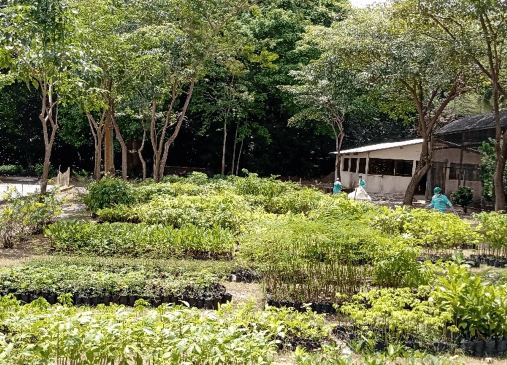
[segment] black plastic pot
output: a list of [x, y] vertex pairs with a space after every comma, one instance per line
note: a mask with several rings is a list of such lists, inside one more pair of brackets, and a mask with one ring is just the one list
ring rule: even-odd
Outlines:
[[433, 345], [435, 352], [441, 352], [445, 351], [448, 347], [448, 344], [444, 342], [437, 342]]
[[205, 309], [213, 309], [213, 300], [210, 298], [208, 298], [204, 300], [204, 305]]
[[109, 295], [104, 295], [103, 299], [103, 303], [107, 306], [109, 306], [111, 304], [112, 300], [111, 296]]
[[415, 341], [407, 341], [403, 344], [407, 347], [414, 350], [418, 350], [420, 347], [419, 343]]
[[496, 356], [497, 353], [496, 348], [496, 344], [495, 340], [491, 339], [485, 341], [485, 355], [488, 356]]
[[21, 296], [21, 300], [26, 303], [29, 303], [30, 299], [30, 296], [27, 294], [22, 294]]
[[299, 312], [301, 309], [302, 303], [300, 302], [295, 302], [293, 305], [294, 309]]
[[196, 302], [196, 306], [199, 310], [200, 309], [204, 308], [204, 300], [202, 299], [197, 299]]
[[119, 304], [127, 306], [129, 302], [129, 297], [125, 295], [121, 295], [123, 296], [120, 296], [119, 300]]
[[160, 297], [155, 297], [152, 301], [152, 305], [155, 307], [159, 307], [162, 303], [162, 297], [158, 296]]
[[90, 299], [87, 297], [83, 297], [81, 300], [83, 305], [88, 305], [89, 307], [90, 303]]
[[37, 294], [31, 294], [30, 297], [30, 302], [31, 302], [39, 298], [39, 295]]
[[97, 296], [92, 296], [94, 297], [90, 297], [90, 305], [95, 306], [97, 306], [99, 303], [99, 297]]
[[82, 305], [83, 303], [82, 299], [83, 300], [84, 299], [80, 296], [78, 295], [76, 296], [75, 297], [75, 305]]
[[213, 301], [213, 309], [217, 310], [219, 308], [220, 298], [214, 298]]
[[[222, 295], [221, 299], [221, 303], [224, 304], [231, 300], [233, 295], [226, 293]], [[272, 300], [268, 300], [268, 302], [267, 304], [271, 306]]]
[[314, 310], [318, 313], [323, 313], [323, 304], [320, 303], [316, 305], [316, 310]]
[[375, 344], [375, 350], [378, 351], [384, 351], [386, 349], [386, 345], [384, 341], [377, 341]]
[[111, 301], [111, 302], [115, 304], [119, 304], [120, 300], [120, 296], [118, 295], [113, 295]]
[[135, 295], [131, 295], [130, 297], [129, 295], [129, 301], [128, 305], [132, 307], [134, 307], [135, 303], [138, 298], [139, 297]]
[[172, 297], [170, 296], [163, 296], [163, 303], [172, 303]]
[[22, 299], [22, 294], [18, 293], [14, 294], [14, 296], [17, 300], [21, 301]]
[[474, 340], [473, 343], [473, 355], [477, 357], [483, 357], [485, 353], [485, 341], [481, 340]]
[[496, 340], [496, 348], [498, 355], [502, 355], [506, 353], [507, 353], [507, 340]]
[[465, 354], [469, 355], [473, 354], [474, 349], [473, 346], [473, 341], [467, 341], [469, 340], [462, 342], [460, 347], [464, 352]]
[[272, 306], [279, 308], [280, 308], [281, 304], [280, 306], [280, 302], [276, 301], [272, 301]]

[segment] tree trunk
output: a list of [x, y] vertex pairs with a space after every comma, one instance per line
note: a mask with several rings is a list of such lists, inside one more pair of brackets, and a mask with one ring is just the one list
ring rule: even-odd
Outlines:
[[504, 182], [504, 176], [506, 160], [506, 156], [505, 152], [507, 149], [505, 145], [506, 139], [501, 126], [499, 102], [499, 96], [498, 83], [495, 77], [493, 78], [494, 86], [494, 93], [493, 97], [494, 101], [496, 131], [496, 138], [495, 149], [497, 161], [495, 171], [493, 178], [495, 198], [495, 211], [505, 211], [506, 209], [505, 187]]
[[239, 174], [239, 172], [240, 158], [242, 153], [244, 141], [244, 138], [241, 142], [240, 149], [238, 155], [236, 166], [236, 176], [240, 175]]
[[145, 181], [147, 173], [146, 172], [146, 162], [143, 157], [142, 155], [142, 151], [144, 148], [146, 136], [146, 128], [145, 130], [143, 126], [143, 136], [142, 143], [138, 151], [137, 151], [141, 162], [142, 164], [142, 173], [143, 175], [142, 180]]
[[234, 139], [233, 152], [232, 156], [232, 160], [231, 175], [234, 175], [235, 169], [235, 160], [236, 154], [237, 138], [239, 126], [239, 122], [237, 125], [237, 126]]
[[[51, 154], [58, 126], [57, 115], [53, 115], [53, 113], [57, 103], [54, 99], [53, 90], [53, 85], [42, 82], [39, 82], [42, 94], [42, 105], [39, 117], [43, 127], [43, 132], [45, 151], [43, 170], [43, 172], [40, 183], [41, 195], [46, 194], [47, 188]], [[48, 123], [51, 128], [51, 132], [48, 128]]]
[[226, 150], [227, 132], [227, 126], [226, 121], [227, 123], [227, 118], [225, 118], [224, 121], [224, 130], [223, 141], [222, 158], [221, 175], [225, 175], [225, 164]]
[[93, 176], [94, 180], [99, 180], [101, 172], [102, 150], [102, 146], [103, 140], [105, 133], [105, 121], [107, 117], [107, 111], [104, 109], [101, 119], [98, 124], [93, 116], [90, 112], [86, 113], [89, 123], [94, 140], [94, 146], [95, 150], [94, 157], [94, 169]]
[[428, 137], [423, 135], [423, 140], [420, 161], [420, 163], [411, 179], [406, 191], [404, 198], [403, 204], [409, 206], [407, 205], [412, 205], [413, 199], [418, 185], [426, 173], [430, 170], [432, 162], [432, 157], [431, 155], [432, 143], [430, 148], [428, 145]]
[[128, 177], [128, 151], [127, 146], [121, 134], [115, 115], [114, 102], [111, 101], [109, 108], [109, 116], [111, 123], [114, 127], [116, 138], [120, 144], [122, 153], [122, 179], [127, 181]]
[[193, 92], [195, 84], [195, 79], [192, 79], [188, 90], [186, 93], [186, 98], [184, 104], [180, 113], [178, 117], [175, 129], [170, 138], [164, 143], [164, 139], [166, 130], [168, 125], [166, 124], [162, 132], [161, 139], [161, 144], [164, 148], [163, 154], [158, 167], [158, 180], [154, 180], [157, 182], [160, 182], [164, 175], [164, 171], [168, 156], [169, 149], [172, 144], [177, 137], [181, 128], [183, 121], [184, 121]]

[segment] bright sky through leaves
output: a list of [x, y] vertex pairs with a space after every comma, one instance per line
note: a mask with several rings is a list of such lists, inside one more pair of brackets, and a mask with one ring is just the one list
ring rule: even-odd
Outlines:
[[375, 3], [381, 3], [386, 1], [384, 0], [351, 0], [352, 5], [356, 7], [365, 7], [369, 5], [371, 5]]

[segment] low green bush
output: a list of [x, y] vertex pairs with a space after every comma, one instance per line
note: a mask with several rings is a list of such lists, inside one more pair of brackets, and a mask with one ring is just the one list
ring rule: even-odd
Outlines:
[[169, 226], [123, 223], [108, 223], [100, 224], [63, 221], [51, 225], [44, 230], [56, 252], [92, 254], [102, 256], [112, 256], [123, 255], [137, 257], [153, 257], [157, 258], [180, 257], [216, 258], [221, 257], [229, 258], [233, 255], [235, 244], [234, 236], [230, 231], [222, 229], [216, 226], [209, 228], [198, 227], [188, 224], [178, 229]]
[[504, 255], [506, 255], [507, 243], [507, 215], [497, 212], [482, 212], [482, 213], [474, 215], [474, 219], [480, 223], [477, 229], [481, 236], [481, 241], [487, 243], [494, 250], [496, 254], [500, 254], [502, 250]]
[[492, 285], [482, 280], [480, 276], [469, 272], [466, 267], [448, 264], [444, 275], [440, 276], [431, 295], [432, 304], [441, 310], [451, 314], [452, 318], [451, 322], [459, 329], [465, 338], [507, 338], [507, 285]]
[[224, 318], [203, 313], [194, 308], [173, 307], [164, 305], [156, 309], [150, 310], [141, 306], [133, 310], [126, 310], [115, 305], [109, 306], [100, 306], [92, 311], [87, 308], [60, 306], [50, 306], [42, 298], [28, 305], [20, 306], [15, 300], [5, 297], [0, 299], [0, 324], [3, 330], [0, 336], [0, 356], [4, 364], [19, 365], [40, 363], [66, 365], [79, 364], [180, 364], [209, 365], [212, 358], [215, 365], [271, 365], [277, 348], [276, 343], [264, 332], [253, 330], [247, 331], [228, 317]]
[[171, 225], [175, 227], [181, 227], [187, 224], [192, 224], [196, 226], [209, 228], [215, 226], [219, 226], [225, 229], [230, 229], [236, 232], [240, 231], [241, 226], [250, 210], [248, 205], [240, 196], [225, 194], [206, 196], [191, 196], [185, 195], [173, 197], [164, 197], [156, 198], [147, 203], [133, 206], [132, 207], [119, 205], [113, 208], [99, 210], [97, 213], [103, 221], [114, 222], [143, 222], [149, 224], [158, 224]]
[[166, 273], [162, 276], [157, 273], [139, 270], [127, 270], [116, 272], [98, 271], [92, 266], [59, 265], [49, 266], [17, 266], [7, 269], [0, 269], [0, 293], [5, 296], [9, 293], [30, 294], [40, 295], [44, 294], [60, 296], [70, 292], [83, 297], [101, 297], [105, 295], [132, 295], [146, 297], [170, 296], [199, 298], [216, 297], [226, 292], [225, 288], [217, 283], [217, 277], [205, 272], [188, 273], [177, 277]]
[[413, 245], [428, 247], [438, 249], [449, 249], [462, 244], [473, 244], [477, 242], [478, 236], [472, 229], [470, 224], [453, 214], [437, 212], [432, 210], [422, 209], [412, 209], [408, 207], [398, 207], [393, 210], [384, 208], [383, 214], [377, 216], [374, 221], [373, 226], [385, 233], [396, 235], [400, 235]]
[[0, 165], [0, 175], [16, 175], [20, 173], [21, 173], [22, 169], [23, 169], [22, 166], [18, 165]]
[[36, 194], [31, 194], [27, 196], [21, 196], [15, 188], [11, 188], [8, 192], [2, 195], [6, 205], [0, 209], [0, 239], [4, 248], [12, 248], [16, 242], [25, 239], [32, 234], [39, 232], [58, 215], [60, 214], [62, 201], [56, 198], [56, 191], [54, 190], [49, 192], [43, 196]]
[[434, 343], [447, 338], [458, 332], [458, 328], [452, 325], [452, 312], [443, 310], [427, 299], [431, 291], [431, 287], [421, 287], [416, 291], [409, 288], [373, 290], [355, 295], [350, 302], [344, 303], [340, 309], [342, 313], [350, 317], [353, 322], [353, 328], [358, 334], [374, 341], [381, 341], [387, 344], [403, 343], [407, 341], [414, 341], [424, 348], [432, 348]]
[[96, 212], [100, 209], [109, 208], [118, 205], [126, 205], [133, 204], [135, 201], [131, 184], [119, 178], [104, 178], [100, 180], [92, 182], [88, 187], [89, 192], [84, 201], [91, 210], [92, 212]]

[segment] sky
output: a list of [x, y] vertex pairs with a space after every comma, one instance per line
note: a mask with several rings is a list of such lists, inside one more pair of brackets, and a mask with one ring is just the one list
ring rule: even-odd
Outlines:
[[350, 0], [352, 4], [353, 5], [359, 7], [364, 7], [371, 4], [378, 2], [385, 2], [382, 0]]

